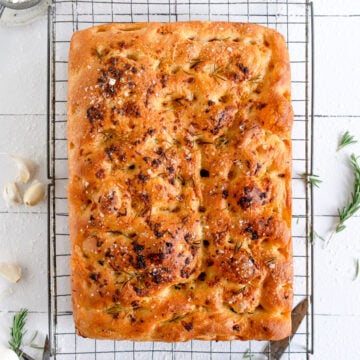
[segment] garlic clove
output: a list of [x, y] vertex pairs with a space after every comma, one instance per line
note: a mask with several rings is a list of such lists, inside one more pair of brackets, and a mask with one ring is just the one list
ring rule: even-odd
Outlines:
[[18, 170], [18, 177], [20, 182], [24, 184], [28, 182], [35, 171], [36, 166], [35, 162], [29, 159], [14, 155], [2, 152], [0, 155], [4, 155], [8, 156], [13, 159], [16, 163]]
[[33, 206], [38, 204], [39, 203], [44, 200], [46, 194], [45, 189], [45, 185], [37, 180], [34, 180], [30, 186], [25, 192], [23, 199], [25, 205], [29, 206]]
[[2, 344], [0, 344], [0, 359], [3, 360], [19, 360], [19, 358], [15, 352]]
[[9, 156], [16, 162], [18, 170], [18, 177], [20, 182], [24, 184], [26, 184], [30, 179], [35, 169], [36, 164], [32, 160], [13, 155]]
[[13, 205], [17, 205], [22, 203], [22, 199], [16, 183], [9, 183], [4, 187], [3, 196], [8, 207], [12, 206]]
[[17, 265], [12, 263], [0, 263], [0, 275], [12, 283], [16, 283], [20, 280], [22, 272], [21, 268]]

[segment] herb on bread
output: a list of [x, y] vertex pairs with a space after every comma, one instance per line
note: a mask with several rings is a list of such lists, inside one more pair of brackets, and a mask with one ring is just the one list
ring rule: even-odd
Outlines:
[[217, 66], [215, 63], [212, 72], [212, 76], [216, 79], [214, 80], [218, 79], [223, 81], [227, 81], [227, 78], [225, 76], [225, 71], [224, 67], [220, 66]]

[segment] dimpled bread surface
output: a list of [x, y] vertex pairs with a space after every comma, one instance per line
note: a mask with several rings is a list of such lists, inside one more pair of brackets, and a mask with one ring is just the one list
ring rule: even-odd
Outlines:
[[253, 24], [209, 22], [106, 24], [74, 33], [69, 56], [68, 119], [69, 184], [68, 188], [71, 249], [71, 282], [74, 319], [78, 334], [89, 338], [147, 341], [227, 340], [240, 339], [277, 340], [290, 335], [293, 292], [293, 276], [291, 230], [291, 131], [293, 116], [290, 98], [290, 71], [288, 54], [283, 37], [274, 30]]

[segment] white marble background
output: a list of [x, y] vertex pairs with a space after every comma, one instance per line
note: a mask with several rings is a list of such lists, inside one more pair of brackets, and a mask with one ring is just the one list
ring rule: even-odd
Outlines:
[[[315, 192], [315, 230], [327, 238], [332, 225], [336, 222], [337, 208], [344, 205], [352, 188], [351, 170], [347, 163], [348, 156], [352, 153], [360, 155], [360, 0], [314, 0], [315, 18], [315, 164], [314, 171], [324, 181]], [[40, 165], [36, 177], [46, 182], [46, 118], [46, 33], [47, 20], [45, 15], [31, 24], [14, 28], [0, 27], [0, 152], [9, 152], [19, 154], [35, 159]], [[348, 222], [346, 230], [333, 237], [325, 249], [320, 239], [315, 242], [315, 353], [312, 360], [360, 359], [360, 277], [354, 281], [356, 260], [360, 257], [360, 213]], [[24, 281], [16, 285], [10, 285], [0, 278], [0, 342], [7, 342], [12, 312], [26, 306], [30, 311], [28, 328], [40, 330], [41, 336], [47, 333], [47, 301], [46, 284], [47, 280], [46, 225], [46, 205], [31, 209], [23, 207], [7, 210], [4, 202], [0, 199], [0, 261], [17, 261], [24, 269]], [[6, 158], [0, 156], [0, 189], [16, 176], [14, 165]], [[359, 143], [346, 148], [340, 152], [335, 152], [339, 138], [346, 129], [358, 139]], [[33, 334], [29, 330], [28, 339]], [[36, 357], [40, 353], [32, 352]]]

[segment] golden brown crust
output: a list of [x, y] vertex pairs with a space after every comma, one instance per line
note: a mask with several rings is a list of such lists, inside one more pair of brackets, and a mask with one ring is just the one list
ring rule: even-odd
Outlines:
[[69, 60], [68, 131], [70, 177], [68, 190], [70, 213], [72, 295], [75, 323], [80, 335], [95, 338], [174, 341], [190, 340], [281, 339], [291, 332], [292, 282], [291, 213], [291, 142], [292, 110], [290, 102], [290, 75], [288, 55], [283, 37], [273, 30], [252, 24], [203, 22], [167, 24], [108, 24], [78, 32], [73, 35]]

